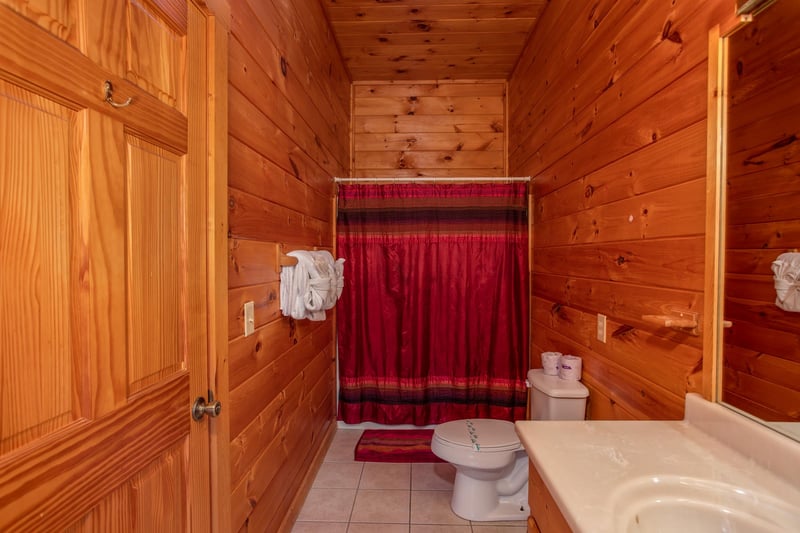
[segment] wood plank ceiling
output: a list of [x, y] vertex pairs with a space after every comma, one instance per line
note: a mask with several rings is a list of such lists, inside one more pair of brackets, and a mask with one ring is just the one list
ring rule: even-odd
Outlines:
[[548, 0], [321, 0], [330, 20], [339, 47], [353, 81], [381, 80], [507, 79]]

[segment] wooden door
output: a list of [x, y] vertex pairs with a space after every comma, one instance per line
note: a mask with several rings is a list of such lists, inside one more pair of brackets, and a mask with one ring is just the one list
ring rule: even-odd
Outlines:
[[[208, 419], [194, 423], [189, 413], [193, 398], [208, 395], [207, 270], [206, 17], [197, 6], [184, 0], [0, 0], [0, 459], [0, 531], [141, 532], [206, 531], [210, 528]], [[131, 104], [118, 108], [105, 101], [105, 81], [113, 85], [113, 102]]]

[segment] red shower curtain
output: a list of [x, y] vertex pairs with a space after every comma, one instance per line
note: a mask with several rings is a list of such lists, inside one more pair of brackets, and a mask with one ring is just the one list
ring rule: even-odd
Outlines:
[[511, 420], [524, 418], [526, 406], [525, 376], [528, 365], [528, 264], [527, 183], [502, 183], [494, 184], [443, 184], [339, 185], [336, 254], [346, 259], [345, 288], [337, 310], [339, 374], [339, 418], [348, 423], [371, 421], [386, 424], [431, 424], [459, 418], [484, 417]]

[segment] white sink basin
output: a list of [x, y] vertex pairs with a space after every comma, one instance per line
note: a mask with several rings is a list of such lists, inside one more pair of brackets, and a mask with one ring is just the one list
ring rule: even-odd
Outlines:
[[614, 531], [631, 533], [712, 532], [737, 533], [773, 533], [781, 531], [794, 532], [800, 531], [800, 510], [779, 499], [725, 483], [683, 476], [649, 476], [629, 480], [615, 489], [611, 496], [615, 526]]

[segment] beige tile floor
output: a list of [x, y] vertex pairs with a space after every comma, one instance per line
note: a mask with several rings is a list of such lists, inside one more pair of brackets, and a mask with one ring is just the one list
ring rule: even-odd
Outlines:
[[356, 462], [353, 458], [354, 448], [363, 430], [339, 428], [292, 531], [294, 533], [519, 533], [527, 531], [525, 521], [487, 523], [464, 520], [453, 513], [449, 505], [455, 471], [451, 465], [444, 463], [422, 463], [404, 464]]

